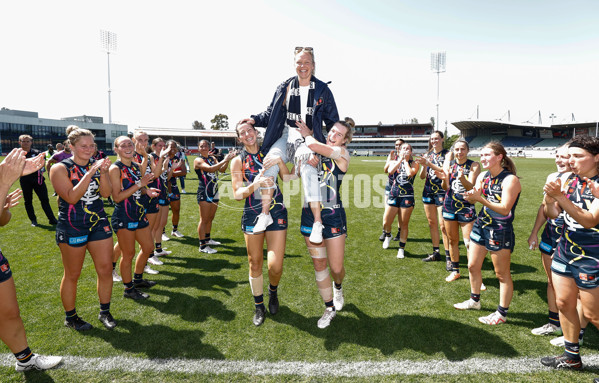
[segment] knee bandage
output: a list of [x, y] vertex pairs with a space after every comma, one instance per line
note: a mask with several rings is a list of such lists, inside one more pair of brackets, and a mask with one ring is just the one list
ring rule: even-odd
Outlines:
[[469, 250], [470, 240], [469, 238], [465, 238], [463, 239], [464, 243], [464, 244], [467, 250]]
[[261, 274], [260, 276], [256, 277], [249, 276], [249, 279], [252, 295], [255, 296], [263, 295], [263, 275]]
[[315, 277], [318, 289], [321, 296], [324, 302], [327, 302], [333, 299], [333, 295], [331, 281], [328, 267], [321, 271], [315, 271]]
[[326, 248], [324, 247], [309, 247], [308, 250], [312, 259], [322, 259], [327, 257]]

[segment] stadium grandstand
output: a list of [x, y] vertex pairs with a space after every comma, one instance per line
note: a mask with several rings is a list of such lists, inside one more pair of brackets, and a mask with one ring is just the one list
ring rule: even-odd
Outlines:
[[556, 148], [564, 144], [570, 139], [578, 135], [588, 135], [597, 136], [599, 132], [599, 122], [575, 122], [546, 125], [540, 123], [534, 124], [529, 122], [518, 124], [509, 122], [477, 120], [451, 122], [460, 132], [461, 137], [468, 141], [470, 146], [472, 155], [477, 155], [480, 149], [487, 143], [493, 140], [500, 141], [506, 149], [509, 155], [524, 157], [553, 157]]
[[349, 151], [354, 155], [367, 156], [387, 155], [390, 151], [394, 149], [394, 144], [397, 139], [401, 138], [412, 145], [415, 154], [420, 154], [425, 152], [428, 148], [428, 137], [433, 130], [433, 125], [430, 123], [419, 124], [421, 123], [395, 124], [387, 125], [380, 123], [376, 125], [356, 125], [353, 140], [348, 146]]
[[211, 143], [215, 142], [215, 147], [227, 153], [229, 149], [236, 146], [236, 132], [233, 130], [213, 130], [209, 129], [203, 130], [180, 129], [140, 127], [137, 129], [132, 130], [144, 130], [149, 136], [150, 142], [155, 138], [160, 137], [166, 140], [172, 139], [177, 142], [192, 153], [197, 153], [198, 145], [199, 141], [205, 139]]

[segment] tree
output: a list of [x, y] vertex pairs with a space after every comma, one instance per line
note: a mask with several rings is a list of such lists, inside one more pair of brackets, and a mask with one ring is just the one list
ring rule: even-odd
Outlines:
[[411, 124], [418, 124], [418, 119], [416, 118], [412, 118], [410, 121]]
[[196, 120], [192, 124], [192, 128], [195, 130], [204, 130], [205, 128], [203, 123]]
[[459, 135], [453, 135], [450, 137], [445, 136], [444, 144], [443, 146], [444, 148], [449, 150], [454, 143], [459, 139]]
[[435, 118], [433, 117], [431, 117], [430, 120], [431, 123], [433, 128], [435, 128]]
[[210, 121], [212, 124], [211, 129], [216, 130], [224, 130], [229, 128], [228, 117], [227, 115], [223, 114], [218, 114]]

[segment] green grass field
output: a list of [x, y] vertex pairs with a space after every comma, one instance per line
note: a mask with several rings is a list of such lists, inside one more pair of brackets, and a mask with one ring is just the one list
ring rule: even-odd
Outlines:
[[[290, 197], [288, 238], [284, 271], [279, 290], [281, 311], [258, 328], [251, 323], [253, 303], [248, 282], [248, 267], [240, 220], [243, 203], [228, 198], [229, 178], [223, 177], [222, 200], [213, 225], [212, 237], [224, 243], [215, 255], [199, 254], [197, 235], [198, 210], [195, 195], [198, 181], [195, 173], [187, 176], [186, 189], [190, 194], [182, 195], [182, 215], [179, 229], [186, 237], [164, 243], [173, 254], [162, 258], [166, 265], [153, 267], [161, 273], [151, 277], [159, 284], [147, 292], [152, 296], [147, 301], [136, 302], [122, 298], [122, 284], [115, 283], [111, 310], [120, 325], [113, 331], [105, 330], [97, 320], [98, 304], [93, 264], [88, 256], [79, 283], [77, 308], [79, 315], [95, 326], [90, 332], [78, 333], [63, 326], [64, 314], [59, 295], [62, 267], [59, 249], [55, 244], [53, 228], [49, 226], [35, 197], [39, 227], [32, 228], [22, 205], [14, 208], [12, 222], [1, 230], [0, 244], [12, 267], [22, 314], [31, 348], [38, 353], [90, 358], [128, 358], [278, 362], [430, 362], [430, 366], [413, 375], [389, 375], [382, 370], [378, 376], [354, 378], [363, 381], [517, 381], [590, 381], [599, 371], [592, 365], [580, 373], [541, 370], [532, 372], [458, 375], [453, 374], [435, 375], [435, 365], [440, 361], [458, 362], [472, 359], [506, 359], [530, 357], [536, 366], [540, 357], [562, 352], [549, 344], [550, 337], [533, 336], [529, 331], [547, 321], [546, 282], [538, 251], [530, 251], [526, 242], [542, 197], [541, 192], [546, 176], [556, 168], [552, 160], [516, 159], [522, 190], [515, 221], [516, 247], [512, 257], [512, 271], [515, 289], [507, 324], [493, 327], [479, 323], [477, 317], [495, 311], [498, 301], [498, 284], [488, 258], [483, 267], [483, 277], [488, 289], [481, 297], [482, 311], [464, 312], [455, 310], [452, 305], [469, 297], [465, 251], [463, 247], [461, 260], [462, 278], [454, 283], [445, 283], [445, 262], [424, 263], [420, 260], [431, 250], [428, 226], [419, 197], [412, 217], [405, 260], [396, 259], [397, 241], [384, 251], [378, 239], [382, 227], [381, 187], [370, 183], [374, 176], [382, 172], [383, 158], [353, 158], [344, 188], [349, 235], [346, 246], [345, 306], [328, 329], [318, 329], [315, 325], [324, 308], [315, 284], [312, 264], [299, 231], [300, 196]], [[7, 347], [0, 343], [0, 350], [7, 362], [0, 366], [0, 382], [40, 381], [44, 382], [169, 381], [318, 381], [322, 380], [341, 381], [349, 378], [298, 374], [262, 375], [228, 372], [208, 374], [148, 370], [133, 372], [108, 368], [104, 371], [69, 368], [68, 362], [62, 368], [45, 372], [16, 373]], [[597, 354], [599, 338], [595, 329], [589, 326], [582, 351], [583, 357]], [[416, 180], [416, 196], [420, 194], [424, 182]], [[292, 184], [287, 190], [299, 190], [298, 184]]]

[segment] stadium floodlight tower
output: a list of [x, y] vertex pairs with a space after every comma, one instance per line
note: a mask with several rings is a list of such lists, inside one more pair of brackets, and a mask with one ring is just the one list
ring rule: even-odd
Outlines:
[[100, 30], [100, 37], [102, 48], [106, 51], [108, 60], [108, 97], [109, 119], [109, 123], [112, 123], [111, 112], [111, 94], [110, 71], [110, 53], [117, 51], [117, 35], [112, 32], [104, 30]]
[[440, 86], [439, 88], [440, 82], [440, 73], [444, 73], [446, 70], [446, 52], [435, 52], [431, 54], [431, 70], [437, 74], [437, 101], [436, 106], [437, 116], [435, 129], [438, 130], [439, 122], [439, 102]]

